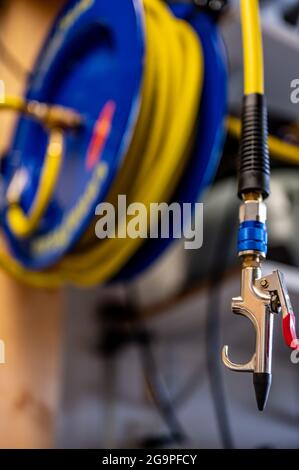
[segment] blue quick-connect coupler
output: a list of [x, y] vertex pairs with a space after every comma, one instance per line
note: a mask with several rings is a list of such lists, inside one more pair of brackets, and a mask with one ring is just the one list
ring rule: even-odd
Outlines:
[[240, 224], [238, 236], [238, 249], [239, 253], [242, 252], [252, 251], [259, 252], [265, 254], [267, 253], [267, 248], [268, 238], [266, 224], [262, 222], [254, 221], [246, 221]]

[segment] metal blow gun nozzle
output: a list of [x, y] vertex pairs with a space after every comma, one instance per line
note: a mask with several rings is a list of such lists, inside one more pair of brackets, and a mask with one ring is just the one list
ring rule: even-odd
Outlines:
[[264, 245], [267, 239], [265, 231], [266, 207], [262, 201], [254, 200], [248, 200], [241, 206], [240, 215], [239, 254], [243, 260], [241, 287], [241, 296], [232, 299], [232, 312], [249, 318], [255, 327], [256, 335], [255, 351], [250, 361], [245, 364], [236, 364], [229, 359], [228, 346], [223, 347], [222, 357], [224, 364], [231, 370], [241, 372], [252, 372], [258, 408], [263, 411], [266, 405], [272, 381], [272, 354], [273, 332], [273, 320], [275, 314], [282, 314], [283, 334], [287, 345], [293, 349], [299, 349], [299, 342], [296, 335], [295, 326], [295, 318], [288, 293], [283, 274], [279, 271], [274, 271], [271, 275], [262, 276], [261, 265], [261, 260], [265, 255]]

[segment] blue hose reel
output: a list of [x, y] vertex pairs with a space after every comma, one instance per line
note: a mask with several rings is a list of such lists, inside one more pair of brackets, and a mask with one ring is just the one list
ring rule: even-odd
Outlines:
[[[25, 267], [32, 270], [50, 268], [74, 247], [92, 221], [96, 206], [105, 199], [109, 188], [121, 165], [135, 127], [140, 103], [146, 46], [145, 42], [143, 8], [141, 0], [70, 0], [58, 17], [43, 47], [28, 84], [26, 98], [52, 104], [57, 104], [76, 110], [83, 116], [84, 126], [76, 132], [66, 135], [62, 170], [50, 204], [37, 231], [29, 238], [21, 239], [14, 236], [6, 222], [5, 209], [2, 214], [3, 227], [8, 240], [11, 253]], [[224, 49], [215, 21], [207, 14], [202, 12], [194, 6], [177, 5], [172, 9], [176, 16], [190, 22], [200, 39], [204, 53], [205, 71], [203, 92], [196, 140], [192, 154], [174, 198], [179, 203], [196, 202], [215, 174], [221, 153], [224, 137], [227, 96], [227, 69]], [[40, 125], [25, 117], [21, 117], [18, 122], [11, 148], [2, 170], [6, 191], [14, 176], [20, 169], [27, 174], [27, 184], [22, 194], [21, 204], [25, 213], [30, 208], [36, 193], [47, 141], [47, 134]], [[127, 264], [116, 279], [123, 280], [134, 277], [154, 262], [169, 245], [172, 239], [148, 240]], [[104, 119], [108, 124], [107, 133], [99, 138], [97, 131]], [[77, 210], [79, 206], [85, 210]]]

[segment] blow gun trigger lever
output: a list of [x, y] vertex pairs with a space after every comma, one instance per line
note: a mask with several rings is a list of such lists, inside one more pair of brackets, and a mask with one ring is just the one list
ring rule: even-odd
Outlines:
[[299, 340], [296, 333], [296, 320], [288, 292], [288, 291], [283, 273], [277, 270], [270, 275], [264, 277], [259, 281], [261, 289], [269, 292], [271, 296], [271, 308], [274, 313], [282, 313], [282, 326], [284, 339], [288, 347], [295, 350], [299, 350]]

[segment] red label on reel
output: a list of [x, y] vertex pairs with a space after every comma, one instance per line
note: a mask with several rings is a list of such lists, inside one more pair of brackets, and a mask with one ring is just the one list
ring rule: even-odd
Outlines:
[[100, 159], [106, 143], [110, 134], [112, 126], [112, 123], [116, 108], [116, 103], [113, 101], [108, 101], [105, 105], [99, 116], [94, 128], [93, 134], [89, 148], [87, 152], [86, 167], [89, 171], [93, 169]]

